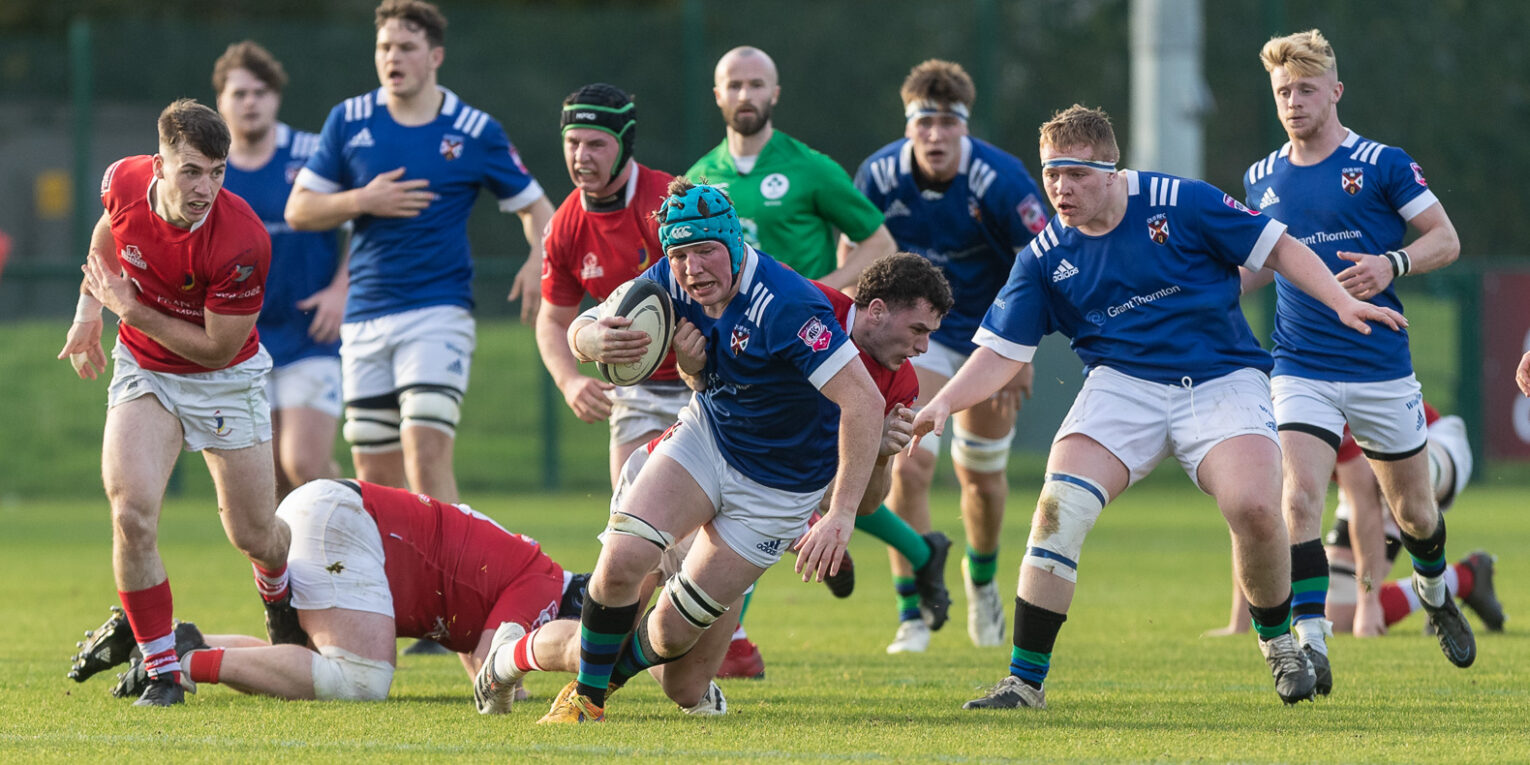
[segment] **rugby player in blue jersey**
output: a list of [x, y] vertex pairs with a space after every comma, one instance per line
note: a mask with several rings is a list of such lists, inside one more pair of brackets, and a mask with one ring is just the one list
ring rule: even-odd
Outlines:
[[[901, 250], [919, 254], [938, 266], [952, 286], [956, 304], [931, 339], [929, 351], [913, 360], [924, 400], [938, 391], [976, 348], [971, 338], [1009, 271], [1016, 255], [1047, 222], [1040, 191], [1020, 160], [968, 134], [968, 117], [976, 97], [972, 80], [960, 65], [932, 58], [914, 67], [900, 87], [906, 121], [905, 136], [867, 157], [854, 177], [857, 186], [883, 214], [886, 226]], [[961, 491], [961, 509], [967, 540], [963, 569], [968, 605], [968, 634], [975, 646], [1002, 645], [1006, 618], [995, 577], [1008, 482], [1005, 473], [1020, 399], [1030, 395], [1033, 371], [1026, 365], [992, 396], [955, 416], [951, 455]], [[900, 623], [889, 653], [924, 651], [944, 618], [943, 605], [933, 611], [941, 617], [926, 624], [920, 609], [932, 613], [923, 581], [937, 577], [943, 586], [943, 567], [949, 540], [928, 534], [929, 546], [916, 537], [892, 556], [894, 584], [899, 597]], [[928, 496], [941, 440], [924, 439], [925, 449], [899, 456], [887, 505], [919, 532], [931, 532]], [[878, 522], [878, 513], [858, 520], [860, 529]]]
[[1171, 454], [1221, 511], [1233, 536], [1235, 565], [1278, 694], [1287, 704], [1313, 697], [1315, 679], [1311, 665], [1290, 631], [1291, 583], [1286, 529], [1280, 518], [1280, 454], [1266, 374], [1272, 365], [1239, 311], [1240, 268], [1274, 269], [1337, 313], [1343, 325], [1358, 333], [1371, 333], [1370, 320], [1394, 330], [1405, 322], [1398, 313], [1351, 298], [1310, 250], [1284, 233], [1285, 225], [1256, 213], [1202, 181], [1116, 168], [1120, 153], [1107, 115], [1075, 104], [1041, 126], [1042, 184], [1057, 214], [1020, 256], [974, 338], [979, 348], [915, 418], [915, 433], [939, 432], [949, 415], [985, 399], [1031, 360], [1043, 335], [1065, 333], [1086, 367], [1086, 382], [1055, 437], [1020, 573], [1009, 672], [986, 696], [965, 703], [965, 709], [1046, 707], [1044, 688], [1053, 646], [1073, 596], [1084, 538], [1109, 501]]
[[261, 342], [273, 358], [273, 368], [266, 387], [271, 408], [278, 497], [311, 480], [341, 475], [332, 454], [341, 407], [341, 368], [339, 356], [339, 334], [348, 282], [339, 258], [336, 232], [296, 232], [284, 221], [284, 209], [296, 175], [317, 145], [317, 134], [296, 130], [278, 120], [281, 97], [288, 80], [284, 67], [263, 46], [248, 40], [232, 44], [215, 63], [212, 79], [219, 111], [230, 127], [231, 140], [224, 187], [246, 200], [264, 223], [272, 244], [272, 270], [257, 327]]
[[297, 230], [326, 230], [354, 220], [349, 259], [349, 293], [341, 332], [345, 413], [344, 434], [351, 443], [358, 477], [369, 482], [409, 488], [450, 503], [459, 499], [452, 468], [453, 444], [476, 338], [471, 287], [473, 268], [465, 223], [481, 189], [495, 194], [501, 211], [518, 214], [531, 252], [509, 297], [522, 299], [522, 319], [529, 322], [537, 313], [543, 232], [554, 211], [539, 185], [525, 168], [498, 122], [437, 84], [446, 20], [435, 6], [422, 0], [385, 0], [377, 7], [375, 62], [381, 88], [337, 104], [325, 122], [317, 148], [299, 174], [286, 209], [286, 220]]
[[[1320, 695], [1333, 688], [1325, 637], [1331, 631], [1323, 616], [1330, 572], [1320, 537], [1323, 508], [1346, 422], [1371, 465], [1413, 563], [1413, 586], [1450, 662], [1466, 667], [1475, 660], [1475, 637], [1446, 588], [1446, 531], [1430, 475], [1427, 426], [1420, 386], [1413, 372], [1407, 332], [1379, 332], [1365, 337], [1348, 331], [1309, 294], [1278, 275], [1271, 388], [1284, 461], [1283, 508], [1291, 543], [1292, 578], [1297, 595], [1293, 610], [1294, 629], [1317, 670]], [[1289, 234], [1311, 247], [1354, 297], [1400, 313], [1403, 307], [1395, 289], [1395, 279], [1444, 267], [1458, 258], [1457, 232], [1416, 162], [1403, 150], [1363, 138], [1340, 123], [1336, 107], [1343, 94], [1332, 47], [1318, 30], [1310, 30], [1268, 40], [1260, 54], [1289, 143], [1254, 164], [1244, 177], [1247, 204], [1287, 224]], [[1249, 275], [1249, 288], [1269, 282], [1271, 275]], [[1410, 225], [1420, 234], [1404, 248], [1404, 238]]]
[[[676, 178], [660, 213], [660, 241], [667, 256], [642, 274], [667, 288], [680, 324], [674, 342], [678, 369], [697, 394], [656, 449], [610, 519], [581, 618], [581, 652], [575, 691], [559, 698], [542, 723], [601, 721], [612, 671], [620, 662], [627, 676], [683, 657], [704, 633], [802, 533], [796, 568], [807, 578], [836, 572], [881, 444], [884, 401], [824, 294], [812, 283], [745, 244], [736, 211], [722, 191]], [[618, 316], [575, 325], [569, 339], [576, 358], [614, 363], [634, 361], [650, 339], [627, 329]], [[668, 546], [699, 529], [680, 572], [670, 579], [655, 606], [638, 618], [640, 586]], [[806, 524], [833, 480], [828, 512], [809, 531]]]

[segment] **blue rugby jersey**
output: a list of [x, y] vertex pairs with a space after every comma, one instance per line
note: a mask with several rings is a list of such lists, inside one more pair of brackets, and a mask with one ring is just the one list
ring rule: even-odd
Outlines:
[[257, 324], [261, 342], [268, 350], [277, 368], [313, 356], [338, 356], [340, 342], [318, 343], [307, 335], [313, 314], [299, 310], [296, 303], [325, 287], [333, 280], [338, 263], [337, 232], [301, 232], [292, 230], [284, 218], [284, 209], [296, 177], [318, 143], [318, 134], [295, 130], [280, 121], [275, 126], [276, 152], [262, 167], [246, 170], [228, 163], [223, 186], [246, 200], [264, 224], [271, 241], [271, 265], [266, 284], [266, 296]]
[[499, 123], [484, 112], [462, 102], [452, 91], [441, 87], [444, 97], [437, 119], [425, 125], [408, 127], [397, 124], [388, 112], [382, 88], [347, 100], [333, 108], [322, 129], [318, 148], [298, 176], [298, 186], [327, 194], [362, 187], [378, 175], [404, 166], [401, 181], [427, 179], [437, 198], [415, 218], [386, 218], [363, 215], [355, 220], [349, 260], [350, 286], [345, 319], [347, 323], [434, 305], [472, 307], [471, 284], [473, 270], [465, 222], [482, 187], [497, 196], [501, 211], [516, 212], [543, 196], [543, 190], [526, 169]]
[[1170, 384], [1213, 379], [1246, 367], [1269, 372], [1271, 356], [1260, 348], [1241, 311], [1239, 265], [1258, 270], [1286, 228], [1204, 182], [1164, 174], [1126, 170], [1119, 182], [1127, 183], [1128, 205], [1120, 224], [1103, 236], [1087, 236], [1054, 217], [1015, 262], [1008, 280], [985, 316], [975, 341], [1007, 357], [1029, 362], [1042, 336], [1062, 331], [1088, 370], [1101, 364], [1141, 379]]
[[[1408, 221], [1438, 201], [1419, 167], [1404, 150], [1369, 141], [1351, 130], [1339, 148], [1322, 161], [1310, 166], [1295, 166], [1289, 159], [1290, 143], [1252, 165], [1244, 177], [1246, 203], [1287, 224], [1289, 233], [1315, 251], [1335, 275], [1354, 264], [1338, 257], [1338, 251], [1379, 254], [1402, 247]], [[1277, 304], [1274, 335], [1274, 373], [1331, 381], [1372, 382], [1405, 377], [1413, 372], [1406, 331], [1382, 330], [1364, 336], [1343, 325], [1333, 311], [1277, 274]], [[1401, 312], [1404, 308], [1392, 285], [1368, 301]]]
[[899, 249], [921, 255], [939, 267], [951, 285], [955, 304], [931, 339], [969, 355], [975, 348], [972, 339], [982, 318], [1008, 274], [1017, 254], [1043, 227], [1047, 221], [1042, 194], [1020, 160], [979, 139], [967, 137], [962, 141], [958, 173], [945, 192], [921, 191], [914, 180], [913, 142], [905, 138], [887, 145], [866, 159], [856, 173], [855, 183], [880, 211]]
[[740, 270], [741, 287], [718, 319], [713, 319], [681, 289], [665, 257], [641, 275], [666, 287], [678, 317], [691, 321], [707, 338], [706, 391], [697, 395], [718, 445], [727, 463], [761, 485], [794, 492], [809, 492], [825, 487], [837, 470], [839, 407], [820, 393], [818, 389], [849, 363], [857, 363], [859, 352], [835, 317], [833, 307], [821, 291], [811, 282], [751, 247]]

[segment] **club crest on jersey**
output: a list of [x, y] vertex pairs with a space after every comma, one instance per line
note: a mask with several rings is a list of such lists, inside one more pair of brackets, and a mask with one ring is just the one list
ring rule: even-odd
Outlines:
[[306, 163], [303, 161], [294, 161], [286, 164], [284, 171], [285, 182], [289, 185], [294, 184], [299, 173]]
[[1147, 219], [1148, 237], [1157, 244], [1162, 245], [1166, 243], [1169, 237], [1170, 231], [1167, 215], [1163, 213], [1158, 213]]
[[1341, 171], [1341, 186], [1346, 193], [1351, 195], [1355, 195], [1363, 188], [1364, 178], [1363, 168], [1346, 168]]
[[454, 160], [460, 157], [463, 150], [464, 140], [462, 136], [452, 135], [444, 135], [441, 141], [439, 149], [441, 155], [448, 161]]
[[1414, 176], [1415, 182], [1419, 185], [1427, 188], [1428, 184], [1426, 179], [1422, 172], [1421, 167], [1415, 162], [1410, 164]]
[[580, 276], [581, 280], [587, 281], [600, 278], [604, 276], [604, 271], [596, 254], [590, 252], [583, 256]]
[[120, 252], [120, 259], [125, 261], [134, 266], [141, 269], [146, 269], [147, 265], [139, 249], [134, 245], [126, 245]]
[[760, 186], [760, 193], [767, 200], [779, 200], [789, 192], [790, 182], [786, 175], [779, 173], [772, 173], [763, 179]]
[[750, 331], [744, 327], [735, 327], [732, 331], [730, 339], [730, 351], [735, 357], [744, 352], [747, 347], [750, 337]]
[[799, 338], [814, 352], [821, 352], [828, 348], [832, 339], [832, 331], [816, 316], [810, 318], [797, 333]]
[[1234, 198], [1229, 195], [1224, 193], [1223, 202], [1226, 206], [1246, 213], [1250, 215], [1258, 215], [1259, 213], [1249, 208]]
[[196, 285], [194, 274], [189, 273], [183, 274], [183, 283], [180, 288], [183, 291], [191, 291], [195, 289]]
[[982, 213], [978, 201], [975, 197], [968, 197], [968, 212], [974, 221], [981, 223], [982, 219]]
[[232, 269], [233, 275], [233, 281], [236, 283], [242, 283], [248, 279], [253, 273], [255, 269], [254, 266], [250, 266], [235, 264]]

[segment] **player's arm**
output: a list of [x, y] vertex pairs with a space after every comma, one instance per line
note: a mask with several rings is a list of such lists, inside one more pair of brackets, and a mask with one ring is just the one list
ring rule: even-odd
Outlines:
[[258, 312], [247, 314], [218, 314], [204, 309], [205, 326], [200, 326], [158, 311], [140, 302], [136, 285], [121, 272], [108, 268], [98, 253], [92, 252], [86, 264], [86, 285], [90, 292], [125, 323], [136, 328], [179, 356], [204, 367], [222, 369], [237, 355], [249, 337], [258, 317]]
[[1402, 275], [1424, 273], [1442, 268], [1454, 262], [1460, 254], [1459, 236], [1440, 202], [1435, 202], [1409, 221], [1420, 233], [1419, 237], [1402, 249], [1387, 253], [1371, 254], [1343, 251], [1337, 253], [1338, 257], [1354, 263], [1336, 276], [1348, 292], [1358, 298], [1366, 299], [1385, 289]]
[[400, 180], [405, 171], [403, 166], [377, 175], [363, 187], [345, 190], [323, 188], [331, 184], [305, 168], [299, 175], [284, 211], [284, 216], [289, 225], [300, 231], [327, 231], [364, 215], [398, 218], [416, 217], [436, 198], [436, 194], [428, 190], [429, 181], [425, 179]]
[[[106, 361], [101, 342], [103, 323], [101, 312], [103, 305], [89, 290], [88, 273], [83, 277], [74, 318], [66, 337], [65, 345], [58, 355], [58, 359], [69, 359], [80, 379], [94, 379], [106, 369]], [[88, 254], [98, 254], [104, 261], [107, 253], [112, 251], [114, 243], [110, 228], [110, 215], [104, 212], [92, 231]]]
[[887, 495], [891, 485], [891, 462], [893, 457], [907, 447], [912, 437], [913, 409], [898, 404], [883, 419], [881, 444], [867, 486], [857, 510], [857, 516], [865, 516], [874, 513]]
[[542, 300], [540, 289], [540, 277], [543, 259], [545, 254], [543, 240], [549, 223], [555, 211], [545, 194], [532, 203], [516, 211], [521, 220], [524, 233], [529, 249], [526, 261], [517, 273], [511, 290], [507, 297], [507, 301], [521, 300], [521, 321], [528, 324], [535, 317], [540, 317], [538, 307]]
[[1283, 232], [1265, 260], [1264, 267], [1275, 271], [1299, 288], [1335, 311], [1342, 323], [1362, 334], [1370, 335], [1371, 329], [1367, 322], [1374, 321], [1394, 330], [1408, 326], [1407, 320], [1394, 310], [1362, 301], [1349, 294], [1319, 257], [1310, 248]]
[[832, 487], [829, 511], [801, 540], [795, 570], [804, 575], [804, 582], [816, 573], [818, 581], [837, 572], [854, 525], [857, 510], [864, 496], [876, 460], [882, 433], [882, 413], [885, 403], [864, 365], [853, 358], [820, 387], [821, 394], [840, 407], [840, 424], [838, 436], [838, 468]]
[[595, 422], [609, 417], [612, 408], [606, 393], [614, 386], [579, 373], [578, 362], [568, 341], [569, 329], [580, 312], [578, 306], [560, 306], [543, 299], [537, 314], [535, 328], [536, 341], [542, 361], [564, 397], [566, 404], [584, 422]]
[[1246, 295], [1268, 286], [1274, 280], [1275, 272], [1269, 269], [1252, 270], [1246, 267], [1240, 266], [1240, 295]]
[[896, 251], [896, 242], [884, 224], [878, 226], [870, 235], [858, 242], [852, 242], [842, 235], [837, 252], [838, 268], [817, 281], [853, 295], [853, 291], [861, 272], [874, 261]]
[[1525, 396], [1530, 397], [1530, 352], [1527, 352], [1522, 358], [1517, 368], [1515, 377], [1517, 385]]
[[979, 346], [951, 379], [916, 415], [913, 424], [914, 442], [932, 432], [937, 437], [943, 433], [945, 422], [952, 413], [967, 409], [988, 398], [1013, 379], [1030, 363], [1006, 357], [985, 346]]
[[688, 320], [681, 318], [677, 324], [675, 336], [670, 345], [676, 355], [676, 368], [681, 378], [693, 391], [703, 392], [707, 389], [704, 374], [707, 361], [707, 345], [706, 336]]
[[1367, 460], [1357, 457], [1337, 463], [1335, 473], [1339, 490], [1351, 508], [1350, 529], [1351, 549], [1354, 555], [1357, 584], [1357, 610], [1353, 633], [1359, 636], [1377, 635], [1385, 633], [1385, 622], [1380, 610], [1379, 590], [1391, 567], [1385, 553], [1384, 509], [1378, 481]]

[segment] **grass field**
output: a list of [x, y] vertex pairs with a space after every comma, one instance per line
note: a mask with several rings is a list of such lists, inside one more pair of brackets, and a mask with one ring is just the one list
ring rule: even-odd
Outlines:
[[[1160, 474], [1109, 507], [1086, 546], [1078, 598], [1057, 644], [1046, 711], [966, 713], [958, 705], [1004, 675], [1008, 649], [975, 649], [966, 640], [959, 580], [953, 619], [925, 655], [887, 656], [883, 650], [895, 627], [884, 556], [863, 534], [853, 544], [860, 579], [854, 597], [836, 602], [822, 586], [795, 582], [786, 564], [769, 571], [751, 609], [748, 622], [769, 663], [766, 680], [724, 682], [731, 710], [725, 718], [691, 719], [679, 714], [650, 681], [638, 679], [608, 709], [608, 724], [551, 729], [533, 724], [565, 677], [532, 675], [527, 684], [534, 697], [503, 718], [482, 718], [472, 708], [470, 684], [454, 657], [402, 657], [390, 701], [378, 704], [279, 702], [206, 686], [182, 708], [141, 711], [108, 696], [105, 676], [79, 686], [63, 677], [76, 639], [100, 622], [114, 598], [109, 565], [109, 532], [102, 501], [11, 501], [0, 508], [0, 593], [10, 630], [0, 660], [0, 758], [9, 761], [151, 760], [414, 761], [465, 757], [567, 761], [619, 757], [636, 761], [1153, 761], [1522, 762], [1530, 758], [1530, 688], [1516, 671], [1530, 666], [1530, 639], [1517, 621], [1504, 634], [1482, 635], [1476, 667], [1451, 668], [1414, 614], [1387, 637], [1363, 642], [1343, 635], [1332, 641], [1337, 690], [1325, 701], [1284, 707], [1250, 637], [1200, 638], [1198, 633], [1225, 620], [1228, 557], [1226, 531], [1211, 503], [1183, 482]], [[166, 507], [161, 544], [176, 591], [177, 612], [208, 631], [262, 634], [262, 622], [246, 564], [222, 537], [211, 502], [180, 499]], [[1451, 514], [1452, 557], [1482, 546], [1502, 555], [1497, 586], [1511, 614], [1530, 601], [1522, 571], [1530, 552], [1530, 518], [1516, 489], [1474, 487]], [[575, 569], [593, 564], [605, 498], [570, 492], [553, 495], [478, 494], [469, 499], [507, 526], [537, 536], [551, 555]], [[1019, 522], [1007, 528], [999, 582], [1007, 598], [1026, 528]], [[942, 492], [935, 500], [936, 525], [956, 537], [960, 529], [954, 493]], [[1011, 517], [1024, 518], [1035, 485], [1016, 484]]]

